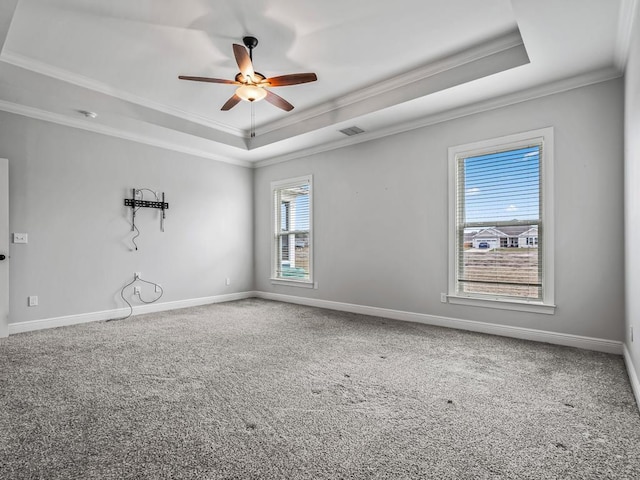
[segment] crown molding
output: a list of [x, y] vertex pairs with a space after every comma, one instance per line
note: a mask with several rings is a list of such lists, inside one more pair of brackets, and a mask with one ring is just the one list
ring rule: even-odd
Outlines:
[[301, 150], [285, 155], [273, 157], [258, 161], [253, 164], [256, 169], [301, 158], [397, 134], [496, 109], [563, 92], [621, 77], [622, 73], [616, 67], [609, 67], [536, 87], [478, 102], [470, 105], [432, 114], [413, 121], [407, 122], [372, 132], [368, 132], [351, 137], [342, 138], [336, 141]]
[[466, 64], [507, 50], [524, 44], [519, 32], [516, 30], [473, 47], [436, 60], [413, 70], [395, 76], [383, 81], [362, 88], [338, 98], [305, 110], [295, 114], [256, 128], [256, 135], [262, 135], [300, 123], [330, 112], [341, 109], [353, 104], [367, 100], [403, 87]]
[[617, 35], [614, 56], [614, 63], [621, 73], [625, 71], [629, 53], [637, 9], [637, 0], [621, 0], [621, 4], [618, 23], [618, 37]]
[[419, 119], [379, 130], [337, 140], [286, 154], [255, 161], [248, 161], [214, 154], [208, 151], [129, 132], [124, 130], [104, 125], [97, 122], [74, 118], [64, 115], [0, 100], [0, 110], [28, 117], [136, 142], [213, 160], [249, 168], [260, 168], [366, 142], [377, 139], [467, 116], [507, 106], [620, 77], [622, 73], [614, 66], [525, 90], [475, 103], [470, 105], [425, 116]]
[[253, 166], [252, 162], [246, 161], [224, 156], [217, 155], [205, 150], [189, 147], [182, 144], [162, 140], [152, 137], [133, 133], [117, 128], [101, 124], [93, 120], [78, 119], [32, 107], [17, 104], [0, 100], [0, 110], [6, 112], [70, 127], [118, 138], [199, 157], [213, 160], [249, 168]]
[[111, 87], [106, 84], [92, 79], [18, 54], [4, 50], [0, 54], [0, 60], [11, 65], [21, 68], [93, 91], [100, 93], [147, 108], [180, 118], [239, 137], [245, 138], [247, 135], [245, 130], [214, 121], [206, 117], [188, 112], [178, 108], [157, 102]]

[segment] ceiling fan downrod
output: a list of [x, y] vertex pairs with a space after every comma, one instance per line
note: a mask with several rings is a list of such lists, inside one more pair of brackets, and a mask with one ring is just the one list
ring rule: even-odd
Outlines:
[[246, 36], [244, 37], [243, 38], [243, 42], [245, 46], [249, 49], [249, 56], [251, 61], [253, 61], [252, 54], [253, 48], [255, 48], [258, 44], [258, 40], [256, 37], [250, 36]]

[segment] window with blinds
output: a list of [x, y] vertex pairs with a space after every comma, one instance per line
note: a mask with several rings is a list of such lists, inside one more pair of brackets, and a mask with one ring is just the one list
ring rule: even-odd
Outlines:
[[306, 176], [272, 183], [272, 189], [274, 220], [273, 255], [273, 271], [272, 275], [274, 279], [302, 282], [312, 282], [312, 263], [311, 230], [312, 221], [311, 196], [312, 185], [311, 176]]
[[[481, 142], [477, 148], [457, 147], [450, 154], [453, 195], [452, 217], [453, 251], [451, 269], [450, 296], [546, 303], [553, 298], [547, 270], [553, 258], [546, 251], [552, 243], [546, 238], [548, 233], [546, 213], [548, 209], [545, 184], [546, 180], [545, 165], [547, 143], [544, 135], [527, 139], [523, 134], [518, 141], [503, 143], [506, 137], [495, 142]], [[544, 131], [551, 135], [550, 128]]]

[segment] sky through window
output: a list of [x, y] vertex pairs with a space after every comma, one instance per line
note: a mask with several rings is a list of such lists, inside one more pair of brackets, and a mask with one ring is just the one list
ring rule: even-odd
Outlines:
[[476, 222], [536, 220], [540, 218], [540, 145], [484, 155], [464, 158], [463, 173], [465, 200], [464, 223]]

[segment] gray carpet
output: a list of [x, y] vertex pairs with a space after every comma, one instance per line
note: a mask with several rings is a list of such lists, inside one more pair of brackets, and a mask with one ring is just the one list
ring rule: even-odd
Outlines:
[[16, 335], [0, 341], [0, 478], [7, 479], [486, 479], [636, 479], [640, 478], [640, 419], [621, 357], [600, 353], [254, 299], [136, 317], [120, 322], [102, 322]]

